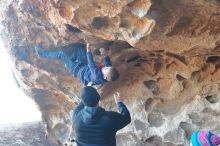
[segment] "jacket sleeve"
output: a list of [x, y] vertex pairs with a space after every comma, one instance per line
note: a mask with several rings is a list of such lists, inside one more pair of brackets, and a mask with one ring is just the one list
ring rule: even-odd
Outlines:
[[73, 121], [77, 119], [77, 116], [80, 111], [84, 108], [84, 105], [81, 101], [78, 106], [77, 104], [77, 106], [74, 111], [73, 114]]
[[88, 64], [90, 70], [93, 75], [96, 75], [97, 73], [97, 72], [98, 66], [97, 68], [95, 61], [94, 63], [93, 57], [91, 52], [87, 52], [87, 56]]
[[103, 74], [101, 73], [100, 75], [100, 70], [96, 65], [96, 64], [93, 59], [92, 53], [91, 52], [87, 52], [88, 67], [89, 67], [91, 74], [93, 77], [93, 79], [98, 80], [104, 82], [103, 78]]
[[93, 68], [97, 66], [96, 65], [93, 59], [92, 53], [91, 52], [87, 52], [87, 59], [89, 68]]
[[104, 65], [108, 67], [111, 67], [112, 65], [111, 61], [109, 56], [105, 56], [104, 59]]
[[118, 102], [117, 105], [119, 113], [115, 114], [114, 117], [116, 123], [115, 127], [116, 125], [116, 130], [122, 129], [123, 128], [131, 122], [131, 118], [130, 113], [127, 108], [122, 102]]

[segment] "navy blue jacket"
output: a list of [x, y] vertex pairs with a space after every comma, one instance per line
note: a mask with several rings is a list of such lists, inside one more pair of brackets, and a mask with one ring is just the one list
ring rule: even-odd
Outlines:
[[76, 140], [77, 146], [116, 146], [116, 132], [124, 127], [130, 123], [131, 121], [130, 113], [129, 112], [125, 105], [121, 102], [119, 102], [118, 104], [117, 102], [118, 109], [120, 113], [115, 112], [111, 111], [104, 111], [106, 110], [100, 107], [90, 107], [84, 106], [82, 102], [77, 106], [73, 114], [73, 124], [75, 129], [76, 135]]
[[[80, 81], [82, 83], [86, 86], [89, 82], [93, 82], [96, 85], [100, 84], [104, 82], [108, 82], [103, 78], [103, 75], [101, 69], [102, 68], [99, 68], [96, 64], [93, 59], [92, 53], [91, 52], [87, 52], [87, 58], [88, 64], [81, 67], [80, 68], [77, 74], [77, 77]], [[110, 59], [107, 55], [104, 59], [104, 65], [107, 66], [112, 66]]]

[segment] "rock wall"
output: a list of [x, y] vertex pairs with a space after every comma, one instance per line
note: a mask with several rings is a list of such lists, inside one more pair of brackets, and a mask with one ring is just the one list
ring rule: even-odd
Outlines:
[[50, 145], [47, 141], [45, 135], [45, 127], [43, 123], [41, 122], [30, 122], [28, 123], [24, 123], [15, 125], [11, 124], [7, 125], [1, 125], [0, 130], [0, 144], [6, 146], [22, 146], [20, 145], [27, 146], [46, 146]]
[[37, 57], [34, 51], [34, 45], [41, 44], [46, 50], [59, 50], [64, 46], [73, 42], [86, 40], [92, 45], [95, 58], [98, 63], [102, 60], [96, 48], [110, 46], [113, 65], [117, 67], [120, 73], [119, 80], [108, 84], [99, 91], [103, 96], [101, 105], [111, 110], [115, 110], [112, 94], [117, 91], [121, 92], [132, 116], [132, 123], [120, 132], [117, 142], [119, 146], [176, 146], [189, 145], [189, 141], [192, 131], [199, 129], [218, 131], [220, 126], [218, 120], [220, 116], [219, 102], [220, 96], [219, 92], [220, 86], [220, 0], [199, 0], [195, 1], [185, 0], [99, 0], [0, 0], [0, 7], [1, 24], [0, 31], [7, 50], [10, 55], [14, 73], [19, 87], [37, 103], [42, 114], [42, 118], [47, 125], [48, 138], [55, 146], [71, 142], [67, 141], [75, 137], [72, 131], [70, 113], [76, 104], [76, 99], [82, 87], [78, 81], [71, 76], [65, 68], [62, 62]]

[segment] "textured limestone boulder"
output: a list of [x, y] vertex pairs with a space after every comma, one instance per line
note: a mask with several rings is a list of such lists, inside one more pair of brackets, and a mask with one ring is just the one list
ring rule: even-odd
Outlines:
[[220, 108], [219, 110], [220, 96], [219, 92], [220, 86], [220, 2], [216, 0], [198, 0], [194, 1], [186, 0], [100, 0], [0, 0], [0, 7], [1, 35], [11, 59], [14, 74], [19, 87], [35, 101], [42, 113], [42, 117], [47, 126], [48, 140], [55, 145], [70, 144], [70, 140], [74, 138], [70, 114], [77, 103], [76, 100], [82, 87], [79, 82], [67, 71], [62, 62], [55, 60], [49, 60], [42, 58], [38, 58], [34, 51], [34, 46], [40, 44], [47, 50], [62, 50], [62, 46], [78, 41], [82, 42], [87, 41], [92, 45], [95, 61], [101, 62], [102, 58], [96, 48], [106, 46], [110, 47], [113, 65], [117, 67], [120, 73], [120, 78], [115, 82], [110, 83], [98, 91], [103, 95], [101, 105], [110, 110], [116, 110], [112, 94], [117, 91], [121, 92], [132, 116], [132, 123], [120, 132], [117, 142], [119, 146], [143, 146], [147, 145], [170, 146], [176, 146], [189, 145], [190, 136], [193, 131], [198, 129], [219, 131]]

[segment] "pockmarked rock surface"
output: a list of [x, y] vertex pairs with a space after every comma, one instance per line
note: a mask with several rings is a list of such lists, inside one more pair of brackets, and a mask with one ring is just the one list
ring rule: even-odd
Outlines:
[[42, 0], [0, 0], [0, 19], [1, 23], [0, 32], [10, 57], [14, 73], [19, 87], [35, 101], [42, 113], [42, 117], [47, 126], [48, 138], [52, 144], [62, 145], [74, 139], [70, 114], [77, 103], [76, 98], [82, 88], [80, 84], [65, 68], [62, 62], [37, 57], [34, 51], [34, 45], [41, 44], [46, 50], [60, 50], [63, 46], [78, 41], [82, 42], [87, 41], [91, 44], [97, 62], [103, 60], [96, 48], [110, 46], [113, 65], [117, 67], [120, 73], [120, 78], [115, 82], [110, 83], [98, 91], [103, 95], [101, 105], [110, 110], [116, 110], [112, 94], [117, 91], [121, 92], [125, 102], [131, 112], [132, 120], [131, 124], [120, 132], [117, 142], [119, 146], [166, 146], [188, 146], [192, 132], [199, 129], [213, 131], [219, 134], [220, 101], [220, 0], [214, 0], [138, 0]]
[[44, 125], [42, 122], [28, 122], [30, 123], [26, 123], [14, 125], [0, 125], [0, 145], [3, 146], [50, 146], [50, 142], [49, 144], [46, 138], [45, 126]]

